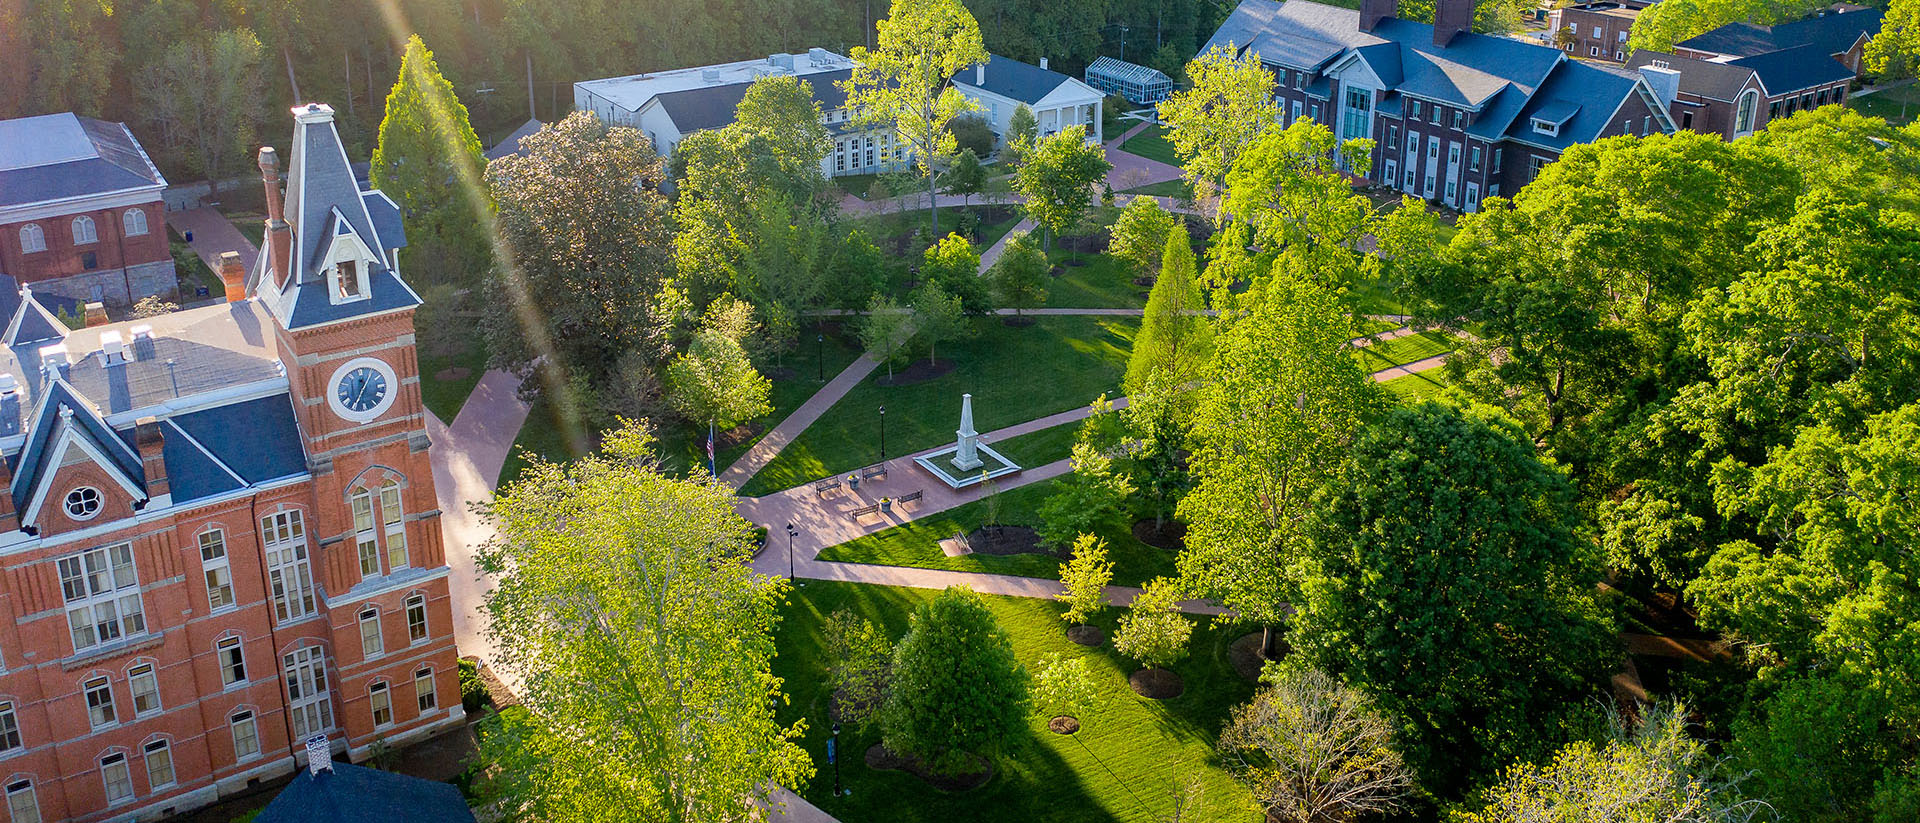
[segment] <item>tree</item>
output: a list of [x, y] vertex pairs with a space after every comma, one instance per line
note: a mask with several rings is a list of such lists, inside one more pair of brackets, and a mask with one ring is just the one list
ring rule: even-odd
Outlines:
[[[1039, 508], [1040, 525], [1037, 530], [1043, 543], [1054, 546], [1069, 546], [1079, 535], [1090, 532], [1119, 512], [1121, 503], [1134, 491], [1130, 481], [1114, 467], [1112, 459], [1087, 439], [1084, 427], [1071, 450], [1072, 473], [1056, 482], [1055, 492], [1042, 502]], [[1103, 396], [1096, 404], [1105, 404]]]
[[990, 154], [995, 144], [996, 138], [986, 118], [975, 113], [955, 118], [947, 127], [956, 140], [956, 163], [958, 157], [970, 153], [977, 159]]
[[[252, 31], [244, 27], [184, 38], [168, 47], [157, 65], [133, 76], [142, 118], [159, 132], [161, 145], [184, 156], [188, 166], [208, 180], [215, 195], [228, 172], [230, 159], [245, 156], [253, 148], [261, 112], [262, 87], [260, 65], [263, 49]], [[68, 104], [49, 108], [55, 110], [86, 107]], [[52, 78], [42, 75], [35, 84], [52, 82]], [[81, 2], [67, 7], [79, 9], [90, 5]], [[97, 43], [88, 51], [100, 51]]]
[[[1170, 96], [1158, 106], [1159, 117], [1170, 127], [1169, 136], [1197, 199], [1222, 189], [1241, 152], [1261, 134], [1279, 123], [1283, 114], [1274, 97], [1274, 78], [1251, 49], [1244, 57], [1236, 57], [1229, 48], [1218, 46], [1195, 58], [1185, 70], [1193, 86]], [[1216, 215], [1216, 223], [1225, 215]]]
[[1028, 703], [1028, 675], [1016, 658], [1010, 641], [978, 594], [963, 586], [949, 588], [914, 610], [909, 631], [896, 647], [890, 693], [880, 716], [884, 744], [890, 751], [915, 757], [937, 774], [960, 774], [976, 771], [976, 755], [992, 753], [1008, 742], [1023, 723]]
[[768, 400], [772, 383], [756, 371], [738, 341], [713, 331], [704, 331], [696, 336], [686, 351], [668, 365], [666, 375], [668, 393], [675, 406], [689, 421], [708, 424], [722, 431], [772, 412]]
[[1415, 790], [1414, 780], [1394, 746], [1394, 725], [1376, 710], [1366, 695], [1316, 670], [1286, 670], [1247, 704], [1235, 708], [1218, 744], [1231, 772], [1246, 786], [1271, 819], [1301, 823], [1331, 823], [1390, 814], [1405, 807]]
[[829, 681], [833, 687], [836, 717], [849, 723], [865, 724], [874, 720], [885, 700], [891, 673], [893, 645], [883, 633], [871, 623], [847, 610], [841, 608], [829, 615], [823, 630], [825, 637], [824, 650], [829, 663]]
[[469, 121], [469, 113], [418, 34], [408, 38], [398, 77], [388, 96], [370, 168], [371, 183], [395, 201], [406, 221], [408, 246], [401, 250], [402, 270], [430, 282], [473, 283], [490, 267], [490, 248], [481, 214], [493, 206], [482, 179], [486, 164], [479, 139]]
[[1038, 137], [1038, 128], [1037, 119], [1032, 109], [1024, 103], [1019, 103], [1011, 115], [1004, 139], [1002, 154], [1008, 165], [1016, 167], [1024, 162], [1024, 157], [1033, 147]]
[[1105, 541], [1091, 534], [1081, 534], [1074, 540], [1070, 560], [1060, 565], [1060, 579], [1064, 590], [1054, 598], [1068, 605], [1062, 619], [1072, 625], [1081, 625], [1106, 605], [1104, 588], [1112, 579], [1112, 564], [1109, 560]]
[[939, 230], [935, 180], [958, 148], [948, 125], [961, 114], [980, 108], [947, 81], [966, 67], [988, 61], [977, 22], [958, 0], [894, 0], [888, 18], [876, 22], [878, 48], [855, 47], [850, 51], [856, 67], [850, 80], [843, 81], [848, 109], [856, 113], [854, 125], [865, 128], [891, 127], [898, 143], [911, 152], [925, 182], [933, 228]]
[[[1864, 67], [1884, 80], [1915, 77], [1920, 71], [1920, 0], [1891, 0], [1887, 6], [1878, 32], [1868, 41], [1864, 53]], [[1901, 117], [1905, 119], [1907, 97], [1903, 95]]]
[[1304, 598], [1292, 620], [1295, 654], [1366, 693], [1402, 725], [1403, 750], [1432, 792], [1443, 793], [1462, 787], [1465, 778], [1541, 752], [1535, 747], [1551, 745], [1560, 713], [1599, 685], [1614, 641], [1592, 594], [1600, 576], [1599, 556], [1575, 535], [1571, 490], [1563, 476], [1538, 458], [1513, 423], [1484, 408], [1473, 414], [1432, 402], [1391, 410], [1357, 439], [1348, 472], [1326, 485], [1312, 512]]
[[1876, 797], [1875, 783], [1898, 771], [1903, 746], [1886, 722], [1889, 707], [1878, 695], [1861, 689], [1849, 678], [1817, 675], [1793, 679], [1759, 704], [1760, 713], [1735, 720], [1728, 752], [1734, 768], [1751, 771], [1753, 792], [1766, 799], [1785, 820], [1824, 823], [1871, 819]]
[[1636, 725], [1611, 713], [1613, 733], [1603, 746], [1580, 740], [1560, 749], [1548, 763], [1517, 762], [1489, 792], [1484, 809], [1463, 815], [1463, 823], [1526, 823], [1545, 820], [1588, 821], [1655, 820], [1695, 823], [1745, 823], [1776, 818], [1765, 802], [1741, 797], [1737, 782], [1718, 775], [1720, 764], [1708, 755], [1705, 745], [1687, 736], [1684, 705], [1662, 704], [1644, 709]]
[[1115, 649], [1150, 669], [1162, 669], [1187, 656], [1193, 624], [1180, 610], [1181, 590], [1176, 580], [1161, 577], [1147, 582], [1120, 620], [1119, 629], [1114, 638]]
[[782, 727], [774, 719], [782, 682], [769, 672], [784, 581], [752, 573], [753, 527], [732, 510], [728, 490], [718, 484], [669, 478], [658, 471], [649, 433], [635, 423], [607, 438], [604, 452], [563, 465], [537, 460], [484, 509], [498, 535], [477, 552], [478, 567], [496, 581], [484, 600], [488, 634], [498, 650], [491, 662], [522, 685], [525, 712], [482, 735], [480, 793], [509, 816], [555, 821], [603, 821], [611, 808], [627, 819], [671, 821], [748, 821], [777, 785], [796, 785], [814, 774], [807, 755], [797, 743], [805, 724]]
[[1078, 226], [1092, 204], [1092, 188], [1111, 168], [1100, 145], [1086, 142], [1084, 126], [1074, 125], [1040, 140], [1026, 156], [1016, 174], [1014, 189], [1025, 197], [1023, 208], [1028, 216], [1040, 224], [1049, 248], [1052, 237], [1072, 230]]
[[943, 291], [937, 283], [927, 282], [916, 288], [910, 296], [916, 335], [929, 346], [929, 365], [937, 361], [937, 346], [939, 342], [958, 338], [970, 330], [962, 313], [960, 299]]
[[824, 291], [836, 297], [835, 307], [847, 312], [855, 312], [867, 307], [871, 299], [887, 287], [889, 278], [888, 258], [868, 236], [863, 229], [855, 228], [847, 232], [832, 260], [830, 279]]
[[1140, 331], [1136, 335], [1123, 385], [1129, 395], [1146, 391], [1150, 382], [1158, 381], [1173, 391], [1185, 393], [1188, 386], [1201, 378], [1211, 352], [1213, 332], [1211, 321], [1203, 314], [1207, 305], [1197, 282], [1195, 259], [1185, 231], [1174, 231], [1165, 235], [1162, 271], [1149, 293]]
[[544, 358], [548, 371], [564, 374], [574, 370], [597, 379], [626, 351], [639, 347], [648, 338], [649, 308], [670, 274], [670, 238], [666, 200], [647, 182], [663, 179], [663, 165], [639, 130], [606, 126], [589, 112], [577, 112], [521, 141], [524, 154], [502, 157], [489, 165], [487, 177], [499, 206], [499, 231], [510, 256], [500, 260], [488, 280], [483, 321], [495, 367], [522, 372]]
[[1654, 15], [1637, 15], [1630, 31], [1628, 47], [1633, 50], [1672, 52], [1676, 43], [1731, 23], [1744, 22], [1766, 25], [1792, 20], [1822, 5], [1812, 0], [1679, 0], [1670, 7], [1664, 7]]
[[948, 193], [963, 195], [963, 204], [967, 204], [971, 196], [985, 191], [987, 177], [985, 169], [972, 149], [963, 147], [958, 153], [951, 167], [946, 172], [943, 179]]
[[1155, 277], [1159, 272], [1167, 245], [1167, 236], [1178, 228], [1184, 235], [1184, 224], [1177, 218], [1163, 209], [1155, 197], [1140, 195], [1133, 198], [1114, 223], [1108, 249], [1109, 253], [1120, 260], [1139, 277]]
[[924, 251], [921, 269], [921, 280], [938, 286], [943, 291], [960, 299], [963, 314], [970, 317], [983, 316], [992, 312], [991, 296], [986, 283], [980, 276], [980, 258], [970, 242], [956, 233], [950, 233]]
[[1035, 710], [1045, 716], [1069, 716], [1079, 719], [1097, 705], [1098, 697], [1093, 680], [1093, 673], [1086, 657], [1064, 659], [1057, 653], [1051, 653], [1043, 662], [1033, 682], [1032, 703]]
[[859, 324], [859, 334], [862, 346], [876, 359], [886, 364], [892, 378], [894, 364], [902, 358], [905, 345], [912, 336], [913, 319], [911, 310], [900, 307], [889, 297], [875, 292], [869, 301], [865, 316]]
[[987, 273], [998, 302], [1015, 308], [1017, 314], [1025, 308], [1032, 307], [1044, 302], [1047, 295], [1047, 283], [1050, 265], [1045, 255], [1033, 242], [1029, 233], [1019, 232], [1009, 238], [1001, 257]]

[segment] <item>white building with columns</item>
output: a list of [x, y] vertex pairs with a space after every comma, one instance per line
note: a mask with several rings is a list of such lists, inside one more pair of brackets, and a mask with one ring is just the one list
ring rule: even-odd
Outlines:
[[1078, 79], [1050, 70], [1046, 57], [1037, 66], [997, 55], [991, 55], [987, 62], [962, 71], [950, 79], [954, 86], [980, 106], [979, 115], [986, 118], [992, 131], [1003, 139], [1014, 111], [1023, 103], [1035, 113], [1039, 136], [1044, 137], [1074, 125], [1083, 125], [1089, 142], [1102, 143], [1103, 93]]

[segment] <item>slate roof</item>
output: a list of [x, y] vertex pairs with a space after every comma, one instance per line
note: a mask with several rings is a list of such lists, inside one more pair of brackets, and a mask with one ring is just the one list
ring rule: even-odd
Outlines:
[[34, 416], [30, 437], [14, 463], [14, 475], [10, 490], [16, 511], [25, 513], [30, 507], [32, 494], [43, 478], [60, 467], [51, 463], [56, 456], [53, 451], [61, 434], [70, 429], [80, 438], [90, 443], [108, 458], [111, 469], [117, 470], [137, 488], [144, 488], [144, 473], [139, 456], [127, 439], [110, 427], [91, 404], [83, 400], [64, 381], [56, 379], [50, 383]]
[[1813, 46], [1830, 55], [1846, 51], [1863, 34], [1870, 36], [1879, 31], [1883, 14], [1878, 8], [1856, 11], [1822, 13], [1795, 21], [1771, 26], [1761, 26], [1743, 22], [1731, 23], [1680, 42], [1677, 47], [1704, 52], [1736, 56], [1751, 56], [1803, 46]]
[[[1635, 74], [1584, 61], [1569, 60], [1552, 73], [1522, 109], [1506, 132], [1509, 139], [1558, 150], [1597, 140], [1623, 101], [1635, 92], [1637, 78]], [[1534, 131], [1530, 122], [1537, 116], [1552, 119], [1565, 116], [1556, 136], [1547, 136]], [[1577, 105], [1577, 111], [1565, 112], [1568, 105]]]
[[976, 88], [1007, 98], [1029, 104], [1036, 104], [1064, 84], [1077, 81], [1067, 75], [1003, 56], [990, 54], [986, 66], [983, 84], [975, 84], [975, 68], [967, 67], [949, 79], [955, 84]]
[[288, 786], [258, 814], [254, 823], [474, 823], [475, 819], [456, 787], [446, 784], [335, 761], [329, 770], [317, 775], [303, 768]]
[[483, 153], [484, 158], [490, 161], [501, 157], [520, 154], [520, 139], [536, 133], [546, 125], [536, 119], [530, 119], [497, 144]]
[[168, 183], [125, 125], [64, 113], [0, 121], [0, 209], [68, 198], [152, 188], [156, 197]]
[[1757, 73], [1769, 96], [1776, 96], [1804, 89], [1851, 80], [1855, 76], [1852, 71], [1831, 56], [1831, 52], [1821, 45], [1810, 44], [1728, 61], [1729, 64], [1752, 70]]
[[[302, 438], [294, 416], [294, 408], [289, 393], [278, 394], [172, 416], [170, 420], [175, 426], [205, 446], [234, 474], [251, 484], [263, 483], [305, 473], [307, 469]], [[247, 438], [230, 437], [231, 432], [247, 432]], [[175, 473], [169, 464], [169, 477]]]
[[[1753, 68], [1725, 63], [1720, 63], [1649, 51], [1635, 51], [1625, 65], [1629, 68], [1636, 69], [1660, 61], [1679, 73], [1679, 88], [1681, 92], [1721, 101], [1732, 102], [1754, 73]], [[1837, 66], [1837, 62], [1823, 55], [1822, 59]]]
[[[660, 93], [654, 98], [683, 134], [723, 127], [734, 121], [737, 107], [752, 83], [750, 81]], [[851, 78], [853, 69], [848, 68], [802, 75], [797, 78], [811, 88], [813, 98], [825, 112], [845, 107], [846, 93], [838, 84]]]

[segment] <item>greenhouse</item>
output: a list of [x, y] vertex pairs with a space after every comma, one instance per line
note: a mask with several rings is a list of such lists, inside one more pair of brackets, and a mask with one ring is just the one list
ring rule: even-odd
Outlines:
[[1173, 87], [1172, 79], [1161, 71], [1107, 57], [1101, 56], [1086, 68], [1085, 78], [1086, 84], [1109, 94], [1117, 95], [1135, 104], [1153, 105], [1167, 98]]

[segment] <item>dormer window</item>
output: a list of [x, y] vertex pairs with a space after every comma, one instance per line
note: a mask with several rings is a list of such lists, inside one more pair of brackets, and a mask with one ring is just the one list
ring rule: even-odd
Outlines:
[[365, 289], [361, 278], [359, 261], [345, 260], [335, 264], [333, 275], [336, 299], [340, 301], [356, 300], [365, 296]]
[[1535, 132], [1548, 136], [1558, 136], [1560, 123], [1535, 118], [1531, 122], [1532, 127]]

